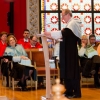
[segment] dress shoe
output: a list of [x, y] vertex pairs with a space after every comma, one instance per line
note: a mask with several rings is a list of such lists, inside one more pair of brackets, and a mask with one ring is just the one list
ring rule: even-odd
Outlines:
[[73, 98], [81, 98], [81, 96], [73, 95]]
[[8, 83], [6, 86], [7, 87], [9, 87]]
[[69, 99], [73, 98], [73, 96], [65, 96]]
[[73, 98], [81, 98], [81, 96], [74, 95], [70, 96], [66, 95], [68, 96], [65, 95], [66, 97], [70, 99]]
[[91, 78], [93, 76], [90, 74], [88, 75], [81, 75], [86, 78]]
[[18, 87], [22, 87], [22, 83], [19, 81], [17, 84]]
[[41, 84], [38, 84], [38, 89], [44, 89], [45, 87], [43, 83], [39, 83]]
[[93, 69], [90, 73], [93, 75], [96, 73], [95, 69], [94, 71]]
[[69, 99], [73, 98], [73, 95], [69, 95], [65, 94], [65, 97], [69, 98]]
[[24, 91], [28, 91], [29, 90], [25, 87], [21, 87], [23, 88], [20, 90]]
[[95, 85], [95, 88], [100, 88], [100, 85]]

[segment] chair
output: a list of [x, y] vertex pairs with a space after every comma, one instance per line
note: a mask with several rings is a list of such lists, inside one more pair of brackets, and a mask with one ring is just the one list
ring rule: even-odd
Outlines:
[[[6, 86], [7, 81], [6, 76], [4, 76], [1, 72], [1, 67], [4, 60], [2, 57], [0, 64], [0, 70], [2, 81], [2, 85]], [[10, 60], [9, 62], [8, 60], [7, 67], [9, 67]], [[9, 75], [9, 70], [8, 69], [8, 73]], [[9, 76], [7, 77], [10, 78]], [[10, 87], [10, 84], [9, 85]]]
[[[81, 78], [80, 82], [81, 88], [83, 86], [87, 86], [88, 88], [89, 85], [93, 85], [94, 84], [94, 80], [93, 76], [91, 77], [86, 77], [82, 76], [82, 72], [80, 74]], [[79, 59], [79, 64], [81, 71], [82, 71], [81, 67], [83, 66], [81, 66], [82, 60]], [[88, 65], [87, 62], [86, 62], [84, 66], [84, 67]]]
[[0, 62], [0, 76], [2, 80], [2, 85], [6, 86], [6, 77], [2, 75], [4, 74], [1, 73], [1, 68], [3, 61], [3, 59], [1, 59]]
[[29, 59], [32, 60], [31, 55], [31, 50], [29, 49], [25, 49], [25, 50], [27, 54]]
[[[39, 49], [35, 49], [37, 50], [31, 50], [32, 60], [32, 65], [33, 63], [37, 71], [37, 76], [46, 76], [45, 70], [45, 66], [44, 55], [43, 51], [39, 51]], [[59, 77], [59, 68], [58, 67], [56, 68], [50, 68], [50, 76], [56, 77], [55, 76]]]
[[81, 73], [81, 88], [83, 86], [87, 86], [88, 88], [89, 85], [93, 85], [94, 83], [94, 78], [92, 76], [91, 78], [83, 77]]
[[[27, 54], [29, 59], [32, 61], [31, 50], [32, 49], [25, 49], [25, 50]], [[37, 91], [37, 81], [35, 81], [35, 88]], [[32, 82], [33, 84], [32, 78], [29, 78], [32, 80], [30, 81], [31, 83], [30, 82], [31, 86], [32, 88]], [[28, 81], [27, 83], [29, 83]]]
[[[13, 91], [15, 88], [15, 84], [17, 81], [12, 77], [9, 78], [9, 82], [10, 86], [9, 84], [10, 87], [12, 82], [12, 87]], [[32, 77], [30, 77], [30, 82], [32, 88], [32, 81], [33, 83]], [[35, 89], [37, 89], [37, 81], [34, 81], [35, 85]], [[11, 71], [13, 67], [14, 66], [12, 61], [11, 63], [10, 61], [11, 65]]]
[[1, 72], [1, 67], [3, 60], [4, 59], [0, 59], [0, 77], [2, 80], [2, 85], [3, 83], [3, 76]]

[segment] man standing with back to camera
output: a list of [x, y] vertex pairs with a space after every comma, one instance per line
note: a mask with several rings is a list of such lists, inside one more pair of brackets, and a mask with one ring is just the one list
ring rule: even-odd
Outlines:
[[80, 80], [80, 73], [79, 62], [78, 55], [77, 42], [78, 44], [81, 40], [80, 41], [81, 35], [81, 28], [82, 24], [80, 20], [78, 19], [73, 18], [72, 16], [72, 12], [68, 9], [63, 9], [62, 12], [62, 21], [63, 19], [66, 23], [66, 27], [62, 30], [49, 32], [44, 32], [44, 34], [48, 37], [56, 39], [62, 38], [62, 42], [60, 46], [60, 78], [63, 78], [64, 80], [66, 89], [65, 96], [69, 98], [79, 98], [81, 97]]

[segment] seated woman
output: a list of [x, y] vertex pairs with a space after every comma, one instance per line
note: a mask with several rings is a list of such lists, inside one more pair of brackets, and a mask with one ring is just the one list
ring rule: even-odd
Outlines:
[[[16, 38], [12, 35], [11, 35], [9, 36], [8, 36], [7, 40], [8, 46], [7, 46], [4, 54], [5, 60], [4, 58], [4, 62], [6, 62], [7, 64], [8, 60], [12, 60], [13, 62], [13, 67], [10, 74], [12, 78], [13, 77], [16, 79], [20, 79], [19, 83], [18, 81], [18, 86], [21, 86], [23, 91], [26, 90], [27, 90], [26, 85], [26, 80], [29, 76], [33, 76], [31, 77], [34, 78], [34, 74], [32, 74], [36, 72], [35, 71], [34, 67], [30, 67], [27, 65], [23, 65], [19, 63], [23, 60], [28, 60], [29, 62], [29, 57], [28, 59], [27, 54], [22, 46], [22, 45], [15, 44], [17, 43], [17, 42]], [[2, 66], [4, 67], [3, 64]]]
[[6, 44], [7, 36], [7, 32], [1, 32], [0, 35], [0, 48], [1, 46], [0, 51], [0, 57], [1, 59], [3, 55], [6, 47], [7, 45]]
[[29, 48], [33, 49], [42, 48], [42, 44], [38, 41], [38, 39], [35, 35], [31, 35], [33, 36], [30, 36], [30, 42], [28, 48]]
[[[1, 62], [2, 60], [1, 59], [3, 59], [3, 55], [6, 48], [7, 44], [6, 45], [7, 35], [9, 33], [5, 32], [1, 32], [0, 34], [0, 65], [1, 67]], [[0, 74], [1, 76], [1, 72], [0, 70]], [[1, 70], [2, 70], [2, 69], [1, 68]], [[2, 74], [3, 74], [3, 73], [2, 72]]]
[[97, 51], [92, 47], [93, 46], [88, 45], [88, 37], [85, 35], [83, 35], [81, 39], [81, 47], [78, 47], [79, 51], [78, 49], [78, 53], [80, 57], [80, 62], [82, 70], [82, 76], [87, 77], [91, 77], [91, 74], [94, 74], [95, 70], [94, 69], [94, 65], [92, 59], [94, 56], [94, 55], [98, 55]]

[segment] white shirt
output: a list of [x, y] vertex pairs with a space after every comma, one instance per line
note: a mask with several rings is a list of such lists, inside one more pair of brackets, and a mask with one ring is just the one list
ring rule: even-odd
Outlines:
[[25, 39], [24, 37], [24, 42], [29, 42], [29, 39]]

